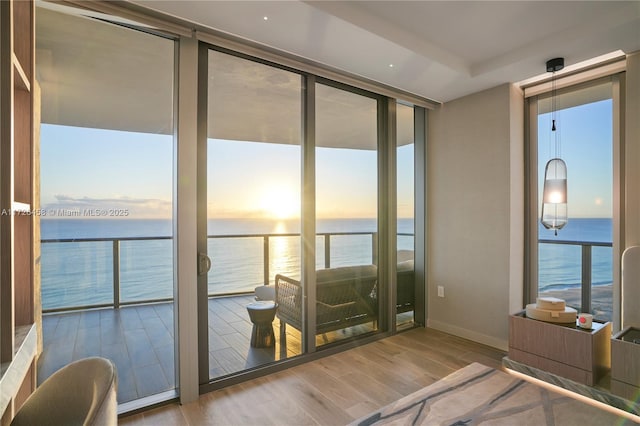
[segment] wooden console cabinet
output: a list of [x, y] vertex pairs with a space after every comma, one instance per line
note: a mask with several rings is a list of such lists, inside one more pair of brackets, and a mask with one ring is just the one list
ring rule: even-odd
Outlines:
[[593, 322], [593, 329], [585, 330], [573, 325], [569, 325], [550, 323], [527, 318], [524, 311], [509, 316], [509, 359], [591, 386], [598, 382], [611, 369], [611, 322], [602, 323]]

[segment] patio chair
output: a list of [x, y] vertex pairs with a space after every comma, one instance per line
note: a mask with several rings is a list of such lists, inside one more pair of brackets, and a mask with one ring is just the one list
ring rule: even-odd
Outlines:
[[[316, 273], [316, 335], [368, 322], [373, 322], [377, 320], [377, 300], [375, 296], [375, 289], [377, 282], [377, 267], [373, 265], [360, 265], [319, 270]], [[285, 333], [287, 323], [298, 330], [302, 330], [302, 287], [300, 281], [278, 274], [275, 279], [276, 299], [278, 306], [277, 316], [281, 325], [281, 334]]]
[[415, 302], [415, 283], [414, 260], [406, 260], [397, 264], [397, 289], [396, 312], [401, 313], [414, 310]]

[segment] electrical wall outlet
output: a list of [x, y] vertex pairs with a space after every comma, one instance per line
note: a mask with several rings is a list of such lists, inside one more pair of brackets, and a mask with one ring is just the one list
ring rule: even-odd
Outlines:
[[437, 293], [438, 297], [444, 298], [445, 297], [444, 292], [444, 286], [437, 286]]

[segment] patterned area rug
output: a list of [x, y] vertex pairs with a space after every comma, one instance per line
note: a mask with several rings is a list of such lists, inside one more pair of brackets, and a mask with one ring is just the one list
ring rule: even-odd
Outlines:
[[629, 420], [522, 380], [508, 374], [477, 363], [473, 363], [428, 386], [352, 423], [359, 426], [378, 425], [516, 425], [520, 426], [527, 425], [625, 425], [636, 424]]

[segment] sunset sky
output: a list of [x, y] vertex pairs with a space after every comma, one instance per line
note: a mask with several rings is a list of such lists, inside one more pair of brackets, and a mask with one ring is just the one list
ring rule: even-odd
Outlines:
[[[43, 123], [41, 139], [41, 203], [43, 209], [129, 208], [131, 218], [171, 218], [173, 151], [172, 136], [49, 125]], [[210, 218], [287, 218], [299, 215], [300, 191], [300, 147], [295, 145], [217, 140], [209, 140], [208, 179], [208, 205]], [[612, 211], [612, 127], [611, 100], [606, 100], [560, 111], [558, 119], [561, 130], [562, 156], [568, 168], [569, 217], [611, 217]], [[317, 192], [317, 218], [376, 218], [377, 153], [367, 150], [318, 148], [316, 152]], [[406, 167], [398, 167], [398, 217], [410, 217], [413, 209], [413, 191], [412, 146], [406, 146], [399, 149], [398, 159]], [[539, 179], [541, 192], [545, 162], [552, 157], [548, 148], [553, 149], [548, 113], [539, 119]]]
[[[561, 157], [567, 163], [567, 185], [569, 217], [596, 218], [612, 218], [612, 198], [613, 176], [612, 149], [612, 100], [605, 100], [559, 111], [557, 117], [558, 129], [560, 133]], [[545, 166], [547, 161], [553, 157], [554, 141], [551, 131], [550, 114], [544, 114], [539, 117], [538, 129], [539, 141], [539, 162], [538, 166], [539, 200], [542, 193]]]
[[[172, 162], [172, 136], [47, 125], [42, 127], [41, 158], [41, 204], [44, 209], [125, 208], [130, 210], [132, 218], [169, 218], [171, 214]], [[208, 202], [210, 218], [287, 218], [299, 215], [300, 193], [300, 147], [295, 145], [215, 140], [209, 140], [208, 173]], [[347, 149], [318, 148], [316, 152], [317, 162], [317, 210], [319, 218], [376, 218], [377, 155], [374, 151]], [[412, 167], [405, 166], [399, 174], [399, 217], [411, 217], [413, 208], [412, 191]], [[412, 166], [413, 154], [411, 146], [404, 146], [399, 153], [400, 160]]]

